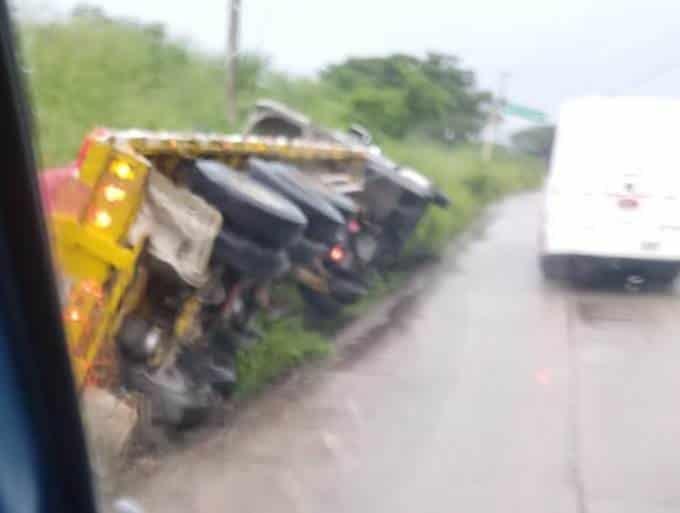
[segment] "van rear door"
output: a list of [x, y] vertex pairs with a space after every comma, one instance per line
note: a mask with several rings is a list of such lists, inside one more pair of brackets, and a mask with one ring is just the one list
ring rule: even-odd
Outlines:
[[680, 139], [677, 135], [677, 126], [680, 122], [680, 102], [639, 98], [606, 99], [600, 98], [586, 100], [564, 109], [561, 115], [552, 167], [547, 189], [547, 216], [564, 228], [549, 227], [555, 230], [569, 232], [567, 247], [574, 253], [637, 258], [680, 259]]

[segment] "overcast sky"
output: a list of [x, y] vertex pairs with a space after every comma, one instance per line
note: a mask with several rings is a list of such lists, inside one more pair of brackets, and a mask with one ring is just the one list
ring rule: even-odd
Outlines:
[[[243, 0], [242, 47], [269, 55], [278, 69], [304, 74], [314, 73], [326, 64], [351, 56], [380, 55], [395, 52], [422, 54], [428, 49], [457, 54], [466, 66], [475, 71], [482, 87], [496, 89], [501, 72], [509, 72], [508, 94], [509, 100], [554, 114], [562, 99], [587, 94], [644, 94], [680, 96], [680, 0], [426, 0]], [[163, 22], [174, 36], [188, 39], [197, 46], [210, 51], [223, 51], [227, 0], [88, 0], [89, 4], [102, 6], [109, 14]], [[27, 0], [34, 12], [64, 13], [79, 1], [75, 0]]]

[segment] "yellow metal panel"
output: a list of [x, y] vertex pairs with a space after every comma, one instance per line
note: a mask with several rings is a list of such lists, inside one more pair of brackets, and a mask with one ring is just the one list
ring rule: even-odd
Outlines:
[[[103, 174], [100, 178], [94, 191], [91, 204], [86, 215], [85, 223], [87, 227], [99, 231], [102, 236], [117, 241], [126, 233], [134, 219], [142, 199], [146, 178], [149, 170], [144, 166], [133, 166], [134, 180], [123, 180], [110, 173]], [[108, 187], [114, 187], [124, 192], [126, 199], [119, 201], [109, 201], [106, 192]], [[97, 216], [103, 213], [109, 216], [110, 222], [109, 226], [96, 226]], [[114, 156], [113, 162], [120, 157]]]
[[51, 218], [55, 244], [55, 252], [62, 272], [71, 278], [77, 280], [89, 278], [101, 283], [107, 279], [110, 267], [108, 263], [87, 252], [79, 243], [82, 229], [72, 218], [56, 214]]
[[188, 298], [184, 303], [179, 313], [176, 318], [174, 325], [174, 335], [180, 339], [191, 339], [198, 338], [200, 330], [197, 326], [197, 320], [202, 306], [197, 294]]
[[[134, 277], [134, 265], [130, 265], [128, 268], [118, 271], [115, 275], [108, 294], [104, 308], [104, 314], [95, 329], [94, 333], [89, 342], [86, 355], [86, 361], [90, 364], [94, 361], [103, 343], [111, 340], [115, 333], [108, 331], [112, 325], [119, 326], [119, 323], [114, 323], [121, 304], [121, 299], [128, 288]], [[133, 261], [135, 263], [146, 242], [144, 240], [131, 251]]]
[[[58, 218], [54, 220], [55, 233], [58, 241], [57, 245], [61, 247], [65, 257], [75, 259], [68, 265], [77, 265], [76, 258], [84, 256], [84, 251], [90, 255], [83, 260], [88, 260], [93, 257], [118, 269], [129, 269], [133, 266], [135, 257], [132, 250], [123, 247], [117, 244], [96, 228], [88, 226], [84, 227], [70, 219]], [[76, 249], [83, 251], [74, 251]]]
[[77, 383], [80, 384], [84, 378], [84, 373], [88, 365], [87, 354], [89, 348], [90, 338], [102, 316], [103, 297], [100, 286], [88, 278], [74, 283], [70, 291], [67, 305], [64, 310], [64, 324], [67, 336], [71, 358], [76, 375]]
[[[121, 300], [114, 319], [109, 325], [108, 332], [105, 336], [112, 337], [116, 334], [125, 316], [138, 307], [141, 302], [148, 283], [148, 274], [144, 268], [137, 267], [124, 295]], [[138, 255], [138, 251], [144, 246], [141, 243], [134, 252]]]
[[[70, 353], [78, 387], [82, 387], [85, 382], [89, 370], [96, 358], [105, 343], [111, 343], [120, 324], [119, 311], [123, 295], [129, 286], [135, 274], [133, 264], [127, 269], [114, 271], [112, 278], [107, 285], [108, 290], [106, 294], [92, 293], [93, 286], [89, 286], [90, 280], [84, 280], [76, 284], [69, 298], [69, 302], [64, 310], [64, 323], [69, 343]], [[130, 251], [135, 262], [144, 245], [144, 241]], [[77, 316], [71, 315], [77, 311]]]
[[79, 178], [84, 182], [90, 186], [94, 186], [105, 169], [108, 163], [112, 149], [111, 145], [99, 140], [91, 139], [84, 159], [80, 166], [79, 173]]
[[254, 155], [277, 157], [286, 159], [297, 158], [317, 160], [337, 160], [366, 159], [366, 151], [360, 146], [351, 146], [330, 142], [280, 137], [250, 136], [196, 133], [185, 134], [134, 130], [128, 131], [112, 132], [109, 142], [115, 144], [128, 143], [139, 153], [145, 156], [182, 155], [191, 158], [206, 156], [222, 159], [228, 159], [233, 156]]
[[104, 282], [108, 276], [110, 269], [108, 264], [86, 252], [76, 246], [65, 246], [59, 243], [56, 247], [56, 253], [59, 264], [63, 273], [73, 279], [92, 279], [100, 283]]

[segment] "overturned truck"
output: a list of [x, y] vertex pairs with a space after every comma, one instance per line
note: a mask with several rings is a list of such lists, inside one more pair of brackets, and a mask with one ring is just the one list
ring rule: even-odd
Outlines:
[[[258, 310], [268, 306], [271, 283], [288, 276], [295, 280], [304, 299], [324, 313], [332, 313], [364, 296], [370, 271], [393, 262], [430, 203], [446, 204], [445, 198], [420, 173], [394, 165], [369, 144], [368, 135], [355, 126], [352, 136], [320, 130], [285, 107], [260, 103], [245, 135], [97, 130], [86, 136], [77, 160], [50, 194], [50, 215], [55, 256], [60, 270], [65, 323], [78, 389], [99, 390], [136, 413], [136, 426], [143, 437], [168, 429], [185, 429], [204, 420], [224, 396], [230, 395], [236, 384], [235, 355], [240, 349], [257, 342], [258, 334], [250, 322]], [[93, 430], [108, 429], [100, 423]]]
[[303, 285], [323, 291], [338, 288], [347, 296], [358, 297], [364, 290], [339, 270], [359, 211], [353, 203], [327, 200], [304, 181], [291, 178], [295, 170], [273, 168], [273, 159], [297, 163], [312, 161], [343, 163], [345, 167], [361, 166], [365, 157], [363, 149], [297, 139], [130, 131], [97, 130], [88, 136], [70, 173], [63, 174], [50, 199], [50, 215], [55, 255], [60, 271], [65, 323], [78, 388], [105, 390], [139, 412], [140, 430], [161, 426], [185, 428], [202, 421], [221, 397], [231, 392], [235, 383], [234, 353], [257, 338], [249, 323], [256, 309], [267, 305], [269, 285], [290, 271]]

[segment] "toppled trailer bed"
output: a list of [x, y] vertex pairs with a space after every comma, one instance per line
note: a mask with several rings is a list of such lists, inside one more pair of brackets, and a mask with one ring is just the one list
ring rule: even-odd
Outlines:
[[[128, 405], [118, 411], [138, 411], [138, 425], [187, 427], [199, 422], [217, 399], [231, 391], [235, 380], [234, 353], [253, 334], [248, 323], [257, 309], [266, 305], [268, 285], [288, 270], [297, 281], [304, 299], [328, 313], [356, 300], [365, 292], [364, 273], [377, 263], [393, 261], [434, 196], [432, 184], [417, 173], [397, 167], [360, 141], [261, 135], [235, 135], [98, 129], [86, 137], [74, 168], [51, 197], [50, 214], [56, 259], [62, 272], [65, 324], [78, 387], [82, 391], [96, 389], [97, 404]], [[106, 440], [108, 427], [98, 424], [90, 430]], [[113, 436], [120, 440], [120, 428]]]

